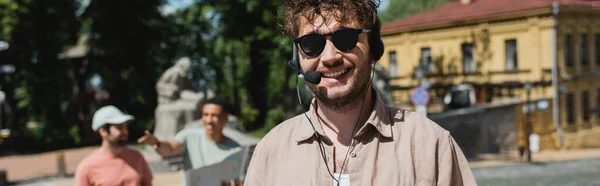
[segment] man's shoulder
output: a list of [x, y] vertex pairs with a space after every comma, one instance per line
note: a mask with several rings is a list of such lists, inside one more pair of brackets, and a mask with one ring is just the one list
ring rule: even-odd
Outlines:
[[288, 119], [282, 122], [274, 127], [258, 142], [257, 147], [264, 148], [266, 147], [264, 146], [282, 145], [286, 146], [293, 141], [294, 132], [298, 132], [299, 128], [303, 122], [304, 114], [301, 114], [294, 117]]
[[78, 163], [77, 169], [90, 169], [88, 168], [93, 167], [97, 164], [100, 164], [101, 162], [101, 157], [98, 152], [98, 148], [91, 153], [87, 155], [84, 159], [83, 158], [79, 164]]
[[296, 130], [302, 123], [304, 119], [304, 114], [300, 114], [296, 116], [288, 119], [282, 122], [270, 130], [262, 139], [273, 138], [279, 139], [284, 136], [290, 136], [290, 134]]
[[130, 156], [137, 157], [143, 157], [142, 153], [138, 150], [128, 147], [125, 147], [124, 149], [124, 153], [125, 153]]
[[291, 145], [296, 141], [293, 139], [296, 133], [300, 131], [298, 130], [303, 122], [305, 115], [301, 114], [294, 117], [288, 119], [280, 123], [271, 129], [258, 143], [254, 151], [253, 157], [257, 157], [256, 153], [260, 154], [261, 158], [267, 158], [270, 154], [278, 152], [283, 152], [282, 148], [287, 149], [295, 147], [295, 145]]
[[181, 133], [201, 133], [205, 131], [205, 129], [200, 127], [195, 127], [197, 128], [186, 128], [178, 132]]
[[438, 124], [422, 114], [412, 111], [399, 108], [393, 107], [388, 106], [389, 111], [394, 121], [393, 127], [398, 129], [394, 131], [403, 132], [409, 132], [413, 134], [423, 134], [427, 136], [434, 137], [444, 137], [449, 135], [449, 132]]
[[233, 148], [240, 148], [240, 150], [242, 146], [235, 140], [232, 138], [228, 136], [225, 136], [226, 140], [227, 141], [223, 144], [226, 146]]
[[90, 167], [92, 163], [96, 162], [98, 161], [93, 161], [91, 156], [93, 155], [89, 155], [87, 156], [83, 159], [81, 160], [77, 166], [78, 171], [80, 169], [85, 169]]
[[180, 131], [175, 135], [178, 136], [204, 136], [205, 134], [205, 129], [203, 128], [188, 128]]

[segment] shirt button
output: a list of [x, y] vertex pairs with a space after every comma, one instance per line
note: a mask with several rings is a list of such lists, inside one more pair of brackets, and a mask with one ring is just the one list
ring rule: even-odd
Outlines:
[[351, 153], [351, 157], [354, 158], [356, 157], [356, 153]]

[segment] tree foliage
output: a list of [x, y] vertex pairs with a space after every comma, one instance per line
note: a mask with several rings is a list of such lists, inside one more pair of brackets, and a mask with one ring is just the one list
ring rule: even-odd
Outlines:
[[[193, 76], [197, 89], [215, 89], [218, 95], [227, 99], [237, 108], [236, 113], [246, 131], [258, 131], [259, 136], [288, 117], [295, 115], [300, 111], [295, 94], [294, 74], [286, 66], [291, 54], [291, 40], [283, 35], [280, 28], [281, 0], [241, 0], [237, 1], [197, 0], [191, 5], [169, 14], [160, 11], [166, 2], [162, 0], [90, 0], [88, 5], [83, 5], [84, 0], [0, 0], [0, 40], [10, 42], [10, 49], [0, 52], [0, 64], [13, 64], [17, 70], [12, 74], [2, 74], [0, 80], [1, 89], [7, 94], [7, 105], [14, 109], [12, 122], [3, 122], [1, 128], [12, 128], [15, 143], [12, 147], [19, 151], [35, 150], [42, 151], [81, 145], [84, 137], [90, 135], [91, 118], [94, 111], [102, 105], [112, 104], [135, 116], [137, 120], [129, 126], [131, 139], [142, 134], [142, 130], [151, 128], [157, 103], [155, 85], [157, 78], [180, 57], [189, 57], [193, 62]], [[85, 46], [84, 56], [72, 58], [61, 56], [66, 51], [80, 46]], [[98, 88], [110, 93], [110, 98], [103, 101], [96, 100]], [[100, 87], [91, 87], [91, 77], [99, 77], [101, 81]]]
[[260, 128], [267, 122], [281, 122], [274, 118], [283, 116], [269, 113], [282, 113], [273, 110], [282, 110], [285, 89], [289, 71], [286, 67], [286, 63], [290, 49], [291, 43], [280, 31], [278, 23], [278, 13], [279, 1], [272, 0], [268, 1], [248, 0], [244, 1], [228, 2], [214, 0], [210, 2], [221, 16], [219, 25], [223, 25], [220, 37], [225, 41], [244, 44], [241, 48], [226, 56], [234, 56], [238, 60], [233, 60], [231, 64], [237, 63], [239, 67], [228, 68], [234, 70], [235, 68], [246, 69], [236, 78], [232, 78], [235, 82], [231, 82], [231, 86], [238, 86], [238, 92], [232, 92], [233, 100], [241, 109], [243, 115], [250, 115], [244, 121], [247, 129], [252, 130]]
[[[62, 135], [70, 130], [74, 123], [71, 110], [72, 106], [73, 86], [68, 71], [71, 65], [59, 59], [57, 55], [70, 45], [75, 43], [79, 22], [75, 15], [76, 4], [71, 0], [57, 0], [53, 1], [35, 0], [2, 0], [0, 4], [0, 18], [1, 30], [0, 39], [10, 43], [10, 49], [0, 52], [0, 64], [13, 64], [16, 68], [15, 74], [3, 74], [0, 81], [3, 90], [7, 95], [7, 104], [13, 108], [14, 120], [10, 123], [3, 122], [4, 127], [11, 127], [17, 139], [30, 139], [24, 142], [34, 148], [60, 148], [64, 144], [71, 144], [73, 140], [69, 135]], [[53, 141], [58, 143], [43, 143]], [[16, 146], [17, 149], [24, 146]]]
[[387, 7], [384, 11], [380, 13], [380, 18], [384, 24], [385, 23], [390, 22], [413, 14], [433, 8], [442, 4], [451, 1], [449, 0], [420, 0], [416, 1], [412, 0], [390, 0], [390, 1]]
[[173, 18], [184, 21], [188, 18], [194, 18], [203, 21], [185, 25], [203, 30], [204, 48], [198, 50], [204, 49], [204, 53], [197, 55], [205, 70], [198, 70], [208, 83], [207, 87], [215, 88], [220, 96], [227, 98], [231, 103], [237, 107], [241, 121], [246, 130], [257, 130], [266, 125], [273, 125], [280, 122], [284, 119], [285, 108], [295, 108], [293, 96], [288, 96], [292, 89], [287, 85], [291, 74], [286, 65], [291, 51], [291, 41], [283, 35], [279, 27], [280, 1], [261, 1], [255, 0], [233, 1], [203, 0], [182, 11], [176, 12]]
[[135, 129], [143, 130], [154, 116], [154, 109], [157, 103], [155, 85], [159, 75], [169, 66], [174, 54], [173, 49], [167, 49], [168, 35], [176, 31], [171, 29], [171, 25], [165, 17], [160, 13], [158, 8], [164, 3], [160, 0], [129, 0], [125, 1], [115, 0], [92, 0], [80, 18], [86, 23], [82, 28], [82, 33], [89, 36], [87, 45], [89, 49], [87, 59], [91, 65], [89, 70], [95, 72], [101, 76], [104, 88], [109, 91], [111, 97], [105, 104], [114, 105], [137, 117], [138, 126], [132, 127], [134, 136], [140, 135], [144, 132]]

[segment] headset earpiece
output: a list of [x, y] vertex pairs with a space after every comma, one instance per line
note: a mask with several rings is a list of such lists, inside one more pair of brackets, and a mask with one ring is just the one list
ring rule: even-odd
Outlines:
[[[293, 42], [292, 58], [291, 62], [293, 66], [294, 66], [298, 69], [301, 69], [299, 61], [299, 56], [296, 44], [294, 43]], [[300, 73], [297, 74], [300, 75]]]
[[378, 17], [376, 17], [375, 24], [372, 26], [371, 31], [369, 34], [369, 44], [371, 57], [376, 61], [377, 61], [382, 57], [384, 50], [384, 46], [383, 41], [380, 34], [381, 24], [381, 22]]

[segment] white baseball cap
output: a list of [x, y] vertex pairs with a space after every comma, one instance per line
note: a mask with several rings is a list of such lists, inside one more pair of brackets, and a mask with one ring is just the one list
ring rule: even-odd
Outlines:
[[96, 111], [93, 117], [92, 130], [96, 131], [103, 126], [107, 124], [121, 124], [134, 119], [134, 117], [130, 115], [125, 114], [118, 109], [117, 107], [110, 105], [101, 108]]

